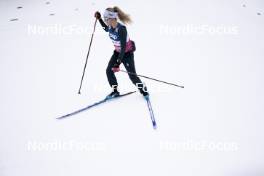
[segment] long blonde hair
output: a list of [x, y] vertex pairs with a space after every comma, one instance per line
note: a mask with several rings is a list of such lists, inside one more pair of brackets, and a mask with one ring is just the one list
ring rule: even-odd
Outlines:
[[105, 10], [107, 10], [113, 12], [117, 12], [118, 14], [118, 16], [119, 20], [125, 24], [130, 24], [132, 23], [132, 19], [131, 19], [130, 15], [122, 11], [118, 6], [113, 6], [115, 7], [110, 7]]

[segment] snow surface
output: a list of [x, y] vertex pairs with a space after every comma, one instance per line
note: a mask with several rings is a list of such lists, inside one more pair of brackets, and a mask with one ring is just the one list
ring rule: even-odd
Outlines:
[[[0, 5], [0, 36], [1, 40], [0, 51], [1, 102], [0, 139], [0, 176], [7, 176], [62, 176], [83, 175], [101, 176], [105, 175], [124, 176], [146, 175], [159, 176], [264, 176], [264, 171], [264, 145], [263, 114], [264, 95], [263, 91], [264, 19], [264, 4], [262, 0], [232, 0], [228, 1], [214, 0], [188, 0], [182, 1], [158, 0], [110, 1], [58, 0], [44, 1], [22, 0], [1, 0]], [[146, 104], [139, 93], [109, 103], [63, 120], [56, 120], [55, 118], [85, 106], [103, 98], [110, 91], [105, 74], [106, 67], [113, 50], [111, 42], [98, 23], [89, 59], [81, 95], [77, 94], [94, 22], [93, 14], [97, 10], [103, 11], [107, 6], [118, 5], [130, 14], [134, 23], [128, 26], [129, 36], [136, 41], [137, 48], [135, 60], [138, 73], [186, 86], [183, 90], [144, 79], [149, 89], [158, 127], [157, 131], [153, 130]], [[73, 25], [88, 29], [87, 33], [35, 35], [29, 32], [29, 26], [35, 25], [45, 27], [57, 25], [68, 27]], [[188, 25], [193, 26], [207, 25], [213, 27], [222, 26], [235, 29], [237, 34], [213, 34], [207, 31], [203, 34], [174, 32], [176, 27]], [[125, 73], [117, 73], [121, 92], [136, 90]], [[169, 33], [161, 30], [165, 25], [172, 29]], [[63, 143], [69, 147], [60, 147]], [[209, 144], [202, 148], [200, 144]], [[186, 147], [178, 147], [184, 143]]]

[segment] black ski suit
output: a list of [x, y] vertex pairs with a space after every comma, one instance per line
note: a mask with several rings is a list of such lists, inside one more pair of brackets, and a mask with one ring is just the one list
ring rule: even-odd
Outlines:
[[[113, 67], [118, 64], [117, 61], [119, 58], [123, 64], [128, 72], [135, 73], [136, 75], [136, 72], [134, 60], [134, 49], [129, 46], [131, 44], [129, 39], [126, 38], [128, 38], [127, 31], [125, 26], [118, 23], [117, 28], [112, 28], [107, 26], [102, 19], [99, 19], [99, 21], [105, 31], [108, 32], [110, 37], [113, 41], [116, 48], [114, 51], [112, 56], [108, 64], [106, 71], [107, 76], [109, 84], [113, 88], [118, 86], [118, 83], [114, 73], [112, 70]], [[143, 95], [147, 94], [147, 89], [138, 76], [132, 74], [128, 74], [131, 81], [137, 86], [139, 90]], [[118, 46], [115, 45], [116, 42]]]

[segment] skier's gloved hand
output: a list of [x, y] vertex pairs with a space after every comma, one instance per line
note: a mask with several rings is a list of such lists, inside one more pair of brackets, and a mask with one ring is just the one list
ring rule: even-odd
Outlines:
[[117, 67], [113, 67], [112, 70], [114, 72], [119, 72], [120, 70], [119, 66]]
[[94, 17], [95, 15], [95, 18], [99, 20], [100, 18], [101, 20], [101, 15], [99, 11], [96, 11]]

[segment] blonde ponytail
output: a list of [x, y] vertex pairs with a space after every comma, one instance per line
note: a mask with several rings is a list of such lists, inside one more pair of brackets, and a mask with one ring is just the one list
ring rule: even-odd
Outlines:
[[117, 12], [118, 14], [118, 16], [119, 20], [125, 24], [131, 24], [132, 22], [131, 17], [130, 19], [130, 15], [127, 14], [122, 11], [118, 6], [114, 6], [113, 8], [108, 8], [106, 9], [113, 12]]

